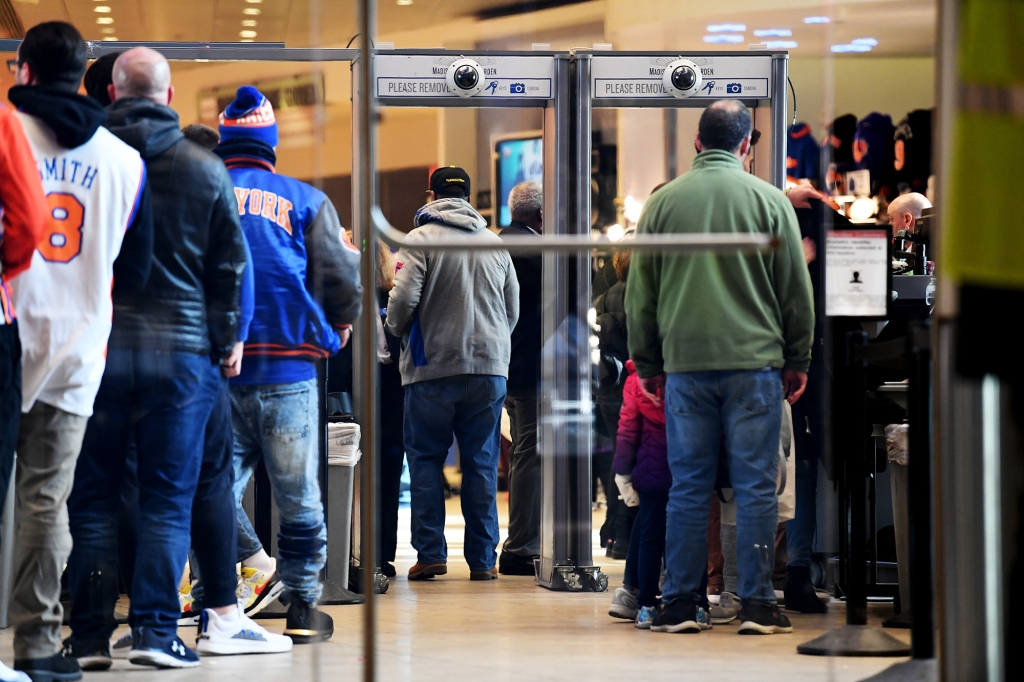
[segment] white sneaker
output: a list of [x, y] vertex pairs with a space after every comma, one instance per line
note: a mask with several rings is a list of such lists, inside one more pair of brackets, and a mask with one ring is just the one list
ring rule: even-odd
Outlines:
[[233, 655], [242, 654], [281, 653], [290, 651], [293, 645], [292, 639], [286, 636], [271, 633], [246, 616], [240, 603], [236, 618], [229, 622], [211, 609], [205, 609], [201, 614], [199, 635], [196, 649], [201, 654]]
[[32, 682], [31, 678], [23, 672], [19, 671], [15, 671], [6, 666], [3, 662], [0, 662], [0, 682]]

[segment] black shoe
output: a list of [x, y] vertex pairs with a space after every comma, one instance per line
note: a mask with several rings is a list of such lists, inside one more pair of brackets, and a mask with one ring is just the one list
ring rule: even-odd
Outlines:
[[76, 659], [81, 670], [90, 671], [100, 671], [107, 670], [113, 665], [108, 640], [99, 640], [92, 642], [80, 642], [73, 637], [69, 637], [63, 641], [63, 655]]
[[614, 547], [615, 543], [614, 538], [608, 541], [606, 548], [606, 552], [605, 556], [608, 558], [612, 557], [614, 551]]
[[698, 621], [698, 606], [695, 602], [683, 599], [678, 599], [671, 602], [660, 604], [656, 610], [651, 628], [655, 632], [680, 633], [696, 633], [709, 627]]
[[782, 633], [791, 633], [793, 629], [788, 618], [779, 611], [777, 604], [769, 602], [753, 600], [743, 601], [739, 617], [741, 623], [738, 630], [738, 634], [759, 634], [764, 635]]
[[395, 567], [389, 562], [384, 562], [381, 568], [381, 572], [384, 576], [388, 578], [394, 578], [397, 574]]
[[315, 605], [307, 603], [297, 598], [293, 598], [287, 612], [286, 627], [282, 633], [291, 638], [295, 644], [300, 644], [318, 642], [330, 639], [333, 634], [334, 628], [333, 619], [325, 613], [317, 609]]
[[828, 613], [828, 606], [821, 601], [815, 592], [810, 576], [810, 567], [797, 567], [789, 566], [787, 570], [787, 576], [784, 587], [785, 609], [804, 613]]
[[526, 557], [503, 551], [499, 556], [498, 569], [499, 573], [503, 575], [528, 576], [535, 576], [535, 572], [534, 557]]
[[28, 659], [16, 659], [14, 663], [14, 670], [26, 673], [35, 682], [73, 681], [83, 679], [82, 670], [78, 661], [64, 650], [46, 658]]
[[882, 627], [886, 628], [907, 629], [911, 629], [912, 619], [909, 609], [886, 620], [882, 621]]
[[629, 540], [616, 539], [613, 546], [607, 555], [614, 560], [626, 560], [628, 556], [629, 546]]

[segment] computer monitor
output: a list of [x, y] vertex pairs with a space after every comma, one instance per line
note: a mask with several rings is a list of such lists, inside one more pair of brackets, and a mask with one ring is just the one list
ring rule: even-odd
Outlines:
[[535, 181], [543, 184], [543, 146], [541, 132], [536, 131], [507, 136], [503, 136], [494, 140], [495, 161], [494, 166], [494, 181], [491, 186], [495, 188], [494, 208], [496, 219], [496, 226], [501, 227], [508, 226], [511, 222], [511, 215], [508, 203], [509, 194], [514, 186], [525, 181]]

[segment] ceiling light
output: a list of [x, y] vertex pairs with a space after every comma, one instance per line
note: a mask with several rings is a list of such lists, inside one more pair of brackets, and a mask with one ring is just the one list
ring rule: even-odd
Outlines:
[[852, 40], [850, 44], [857, 45], [864, 45], [873, 47], [878, 45], [878, 41], [876, 39], [868, 37], [870, 38], [857, 38]]
[[759, 29], [753, 31], [754, 36], [759, 37], [788, 37], [792, 35], [792, 31], [789, 29]]
[[257, 37], [257, 32], [252, 30], [243, 30], [238, 33], [241, 38], [249, 38], [251, 39]]
[[243, 20], [241, 21], [241, 25], [247, 27], [254, 27], [258, 24], [256, 20], [246, 19], [248, 20]]
[[252, 4], [261, 4], [263, 0], [246, 0], [247, 3]]
[[607, 231], [607, 237], [612, 241], [617, 241], [621, 240], [624, 235], [625, 230], [621, 224], [616, 223], [610, 226]]
[[257, 8], [244, 8], [241, 12], [245, 15], [256, 16], [261, 14], [261, 10]]
[[397, 0], [397, 5], [402, 6], [409, 6], [413, 4], [413, 0]]
[[94, 8], [94, 12], [99, 13], [109, 13], [113, 10], [108, 6], [95, 6]]
[[718, 44], [737, 44], [742, 43], [745, 39], [743, 35], [729, 34], [718, 34], [714, 35], [705, 35], [703, 38], [704, 42]]
[[707, 31], [711, 33], [716, 33], [741, 32], [746, 31], [746, 26], [743, 24], [715, 24], [707, 26]]
[[115, 29], [111, 27], [106, 27], [99, 29], [101, 33], [106, 34], [111, 34], [115, 32]]
[[96, 19], [96, 23], [102, 25], [108, 25], [114, 23], [114, 19], [111, 17], [99, 17]]
[[830, 23], [830, 18], [826, 16], [812, 16], [804, 18], [804, 24], [825, 24]]
[[252, 43], [255, 41], [252, 39], [242, 39], [238, 42], [247, 43]]
[[104, 41], [118, 41], [118, 38], [115, 36], [106, 36], [101, 39]]
[[831, 51], [837, 53], [857, 53], [870, 52], [872, 48], [868, 45], [845, 44], [831, 46]]
[[778, 41], [768, 41], [765, 43], [768, 49], [793, 49], [798, 47], [798, 43], [796, 41], [788, 40], [780, 40]]

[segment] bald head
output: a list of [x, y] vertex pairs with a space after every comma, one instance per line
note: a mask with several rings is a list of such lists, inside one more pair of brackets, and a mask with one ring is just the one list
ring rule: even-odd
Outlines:
[[164, 56], [148, 47], [136, 47], [125, 52], [116, 59], [112, 75], [112, 99], [116, 100], [128, 97], [142, 97], [163, 105], [168, 105], [173, 94], [169, 64]]
[[753, 125], [749, 109], [741, 101], [730, 99], [715, 101], [704, 110], [699, 122], [697, 142], [701, 150], [720, 150], [746, 157]]
[[923, 194], [912, 192], [897, 197], [888, 205], [888, 214], [894, 235], [901, 230], [906, 230], [911, 233], [915, 231], [916, 220], [921, 217], [924, 210], [932, 207], [931, 203]]

